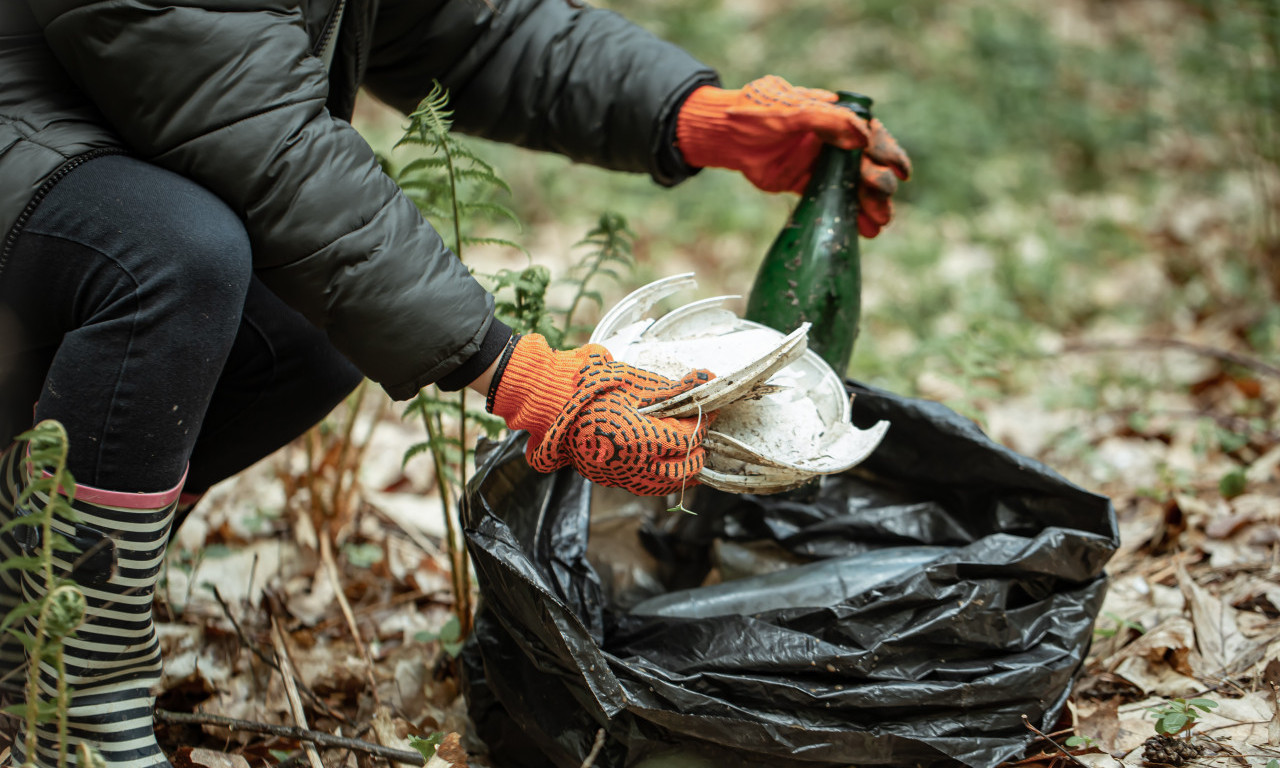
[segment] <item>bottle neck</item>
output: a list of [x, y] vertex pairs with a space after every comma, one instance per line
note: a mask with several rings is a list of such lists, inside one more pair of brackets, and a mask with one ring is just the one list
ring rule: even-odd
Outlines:
[[861, 150], [845, 150], [830, 144], [825, 144], [820, 151], [813, 166], [812, 175], [803, 195], [802, 201], [813, 200], [826, 200], [832, 198], [845, 200], [854, 209], [850, 212], [856, 215], [857, 196], [856, 191], [860, 178]]
[[[843, 150], [831, 144], [824, 144], [815, 161], [810, 182], [805, 191], [804, 198], [816, 198], [839, 194], [849, 201], [851, 215], [856, 215], [856, 189], [860, 179], [861, 150]], [[865, 120], [871, 120], [872, 98], [850, 91], [838, 91], [836, 105], [850, 110]]]

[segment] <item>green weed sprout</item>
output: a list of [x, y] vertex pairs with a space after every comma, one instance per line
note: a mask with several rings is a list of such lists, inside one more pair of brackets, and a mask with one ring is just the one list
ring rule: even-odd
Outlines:
[[1157, 734], [1172, 736], [1194, 727], [1201, 714], [1219, 706], [1216, 701], [1200, 698], [1187, 699], [1176, 698], [1159, 706], [1148, 709], [1155, 718], [1154, 728]]

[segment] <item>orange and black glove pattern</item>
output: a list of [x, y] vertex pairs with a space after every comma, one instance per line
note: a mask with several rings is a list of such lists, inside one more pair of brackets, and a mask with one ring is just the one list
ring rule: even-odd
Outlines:
[[810, 178], [814, 163], [824, 141], [849, 150], [862, 148], [859, 231], [863, 237], [875, 237], [892, 218], [892, 198], [899, 180], [908, 180], [912, 168], [908, 157], [878, 119], [865, 120], [851, 110], [835, 104], [838, 98], [832, 91], [795, 87], [782, 78], [770, 75], [756, 80], [735, 91], [705, 85], [693, 91], [680, 108], [676, 125], [677, 147], [691, 166], [725, 168], [740, 171], [757, 187], [768, 192], [792, 191], [802, 193]]
[[646, 496], [666, 495], [696, 484], [706, 456], [702, 444], [713, 413], [698, 419], [657, 418], [639, 413], [639, 409], [674, 396], [712, 379], [713, 373], [696, 369], [677, 382], [614, 360], [603, 346], [592, 344], [570, 351], [553, 351], [540, 334], [519, 337], [491, 389], [489, 411], [503, 418], [511, 429], [526, 429], [531, 435], [525, 455], [533, 469], [548, 473], [570, 465], [591, 481]]

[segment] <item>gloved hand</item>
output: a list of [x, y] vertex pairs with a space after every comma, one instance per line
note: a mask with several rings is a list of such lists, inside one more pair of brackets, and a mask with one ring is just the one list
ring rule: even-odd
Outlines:
[[592, 344], [570, 351], [553, 351], [540, 334], [521, 336], [491, 385], [487, 410], [503, 418], [511, 429], [526, 429], [530, 434], [526, 455], [532, 468], [548, 473], [569, 465], [593, 482], [625, 489], [637, 495], [665, 495], [697, 484], [696, 474], [703, 468], [705, 453], [701, 445], [713, 414], [704, 414], [701, 419], [656, 418], [638, 413], [638, 409], [681, 393], [714, 377], [706, 370], [694, 370], [677, 382], [614, 360], [603, 346]]
[[892, 219], [892, 197], [899, 181], [908, 179], [912, 170], [909, 158], [878, 120], [866, 121], [850, 110], [833, 104], [839, 97], [830, 91], [795, 87], [778, 76], [765, 76], [735, 91], [705, 85], [691, 92], [677, 115], [677, 144], [687, 163], [694, 166], [726, 168], [741, 171], [756, 187], [769, 192], [788, 191], [803, 192], [823, 141], [847, 149], [863, 148], [858, 223], [860, 235], [873, 238]]

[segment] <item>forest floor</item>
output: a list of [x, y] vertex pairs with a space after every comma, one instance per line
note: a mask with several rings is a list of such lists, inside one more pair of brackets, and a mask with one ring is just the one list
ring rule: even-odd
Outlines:
[[[255, 723], [303, 727], [403, 750], [410, 734], [459, 733], [474, 765], [487, 765], [480, 746], [469, 739], [465, 702], [459, 693], [446, 526], [425, 458], [402, 465], [403, 455], [421, 436], [372, 388], [351, 420], [349, 411], [209, 494], [179, 534], [157, 602], [166, 661], [162, 711], [234, 718], [235, 727], [161, 720], [164, 743], [194, 765], [251, 764], [298, 754], [298, 734], [273, 736], [255, 730]], [[1138, 336], [1109, 348], [1064, 354], [1054, 365], [1080, 366], [1117, 353], [1140, 365], [1174, 366], [1194, 384], [1163, 402], [1164, 417], [1137, 423], [1126, 414], [1050, 413], [1018, 401], [985, 404], [983, 426], [991, 435], [1029, 455], [1056, 456], [1055, 468], [1082, 484], [1110, 496], [1117, 511], [1122, 545], [1109, 564], [1110, 588], [1095, 627], [1094, 646], [1052, 740], [1034, 742], [1022, 764], [1140, 765], [1159, 718], [1194, 700], [1188, 731], [1203, 754], [1189, 764], [1266, 766], [1280, 754], [1280, 436], [1270, 430], [1233, 445], [1204, 449], [1204, 419], [1230, 421], [1240, 398], [1280, 400], [1280, 371], [1219, 346], [1152, 343]], [[281, 676], [270, 663], [283, 642], [304, 692], [301, 711], [289, 701]], [[1091, 448], [1069, 462], [1051, 449], [1065, 419]], [[1199, 471], [1168, 493], [1157, 493], [1160, 472], [1186, 464]], [[320, 752], [325, 766], [361, 761], [362, 750], [327, 747]], [[1246, 476], [1205, 470], [1234, 457], [1248, 456]]]

